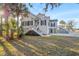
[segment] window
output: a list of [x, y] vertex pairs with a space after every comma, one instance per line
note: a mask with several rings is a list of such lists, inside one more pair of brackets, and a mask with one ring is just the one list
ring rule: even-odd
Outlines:
[[27, 21], [27, 26], [29, 26], [29, 21]]
[[46, 24], [46, 19], [45, 21], [45, 26]]
[[29, 25], [33, 25], [33, 21], [26, 21], [26, 25], [29, 26]]
[[30, 21], [30, 25], [33, 25], [33, 21]]
[[43, 21], [41, 21], [41, 25], [43, 25]]
[[35, 25], [39, 25], [39, 20], [35, 20]]
[[25, 21], [25, 25], [27, 25], [27, 21]]
[[41, 25], [46, 25], [46, 20], [41, 20]]
[[50, 25], [51, 27], [55, 27], [55, 23], [51, 23]]
[[22, 22], [22, 26], [25, 26], [25, 22]]

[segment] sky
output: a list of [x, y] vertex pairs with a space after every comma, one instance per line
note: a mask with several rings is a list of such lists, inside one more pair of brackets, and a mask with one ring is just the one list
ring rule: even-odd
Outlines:
[[64, 3], [58, 7], [57, 7], [53, 9], [52, 10], [50, 6], [49, 5], [48, 11], [45, 13], [43, 9], [45, 6], [45, 4], [35, 3], [31, 4], [33, 5], [33, 8], [29, 8], [29, 11], [34, 14], [37, 15], [38, 13], [42, 13], [46, 15], [46, 16], [50, 16], [51, 19], [58, 19], [58, 21], [63, 20], [67, 22], [70, 20], [72, 20], [76, 23], [75, 27], [78, 28], [79, 28], [79, 4], [74, 4], [76, 3], [72, 4], [74, 3]]

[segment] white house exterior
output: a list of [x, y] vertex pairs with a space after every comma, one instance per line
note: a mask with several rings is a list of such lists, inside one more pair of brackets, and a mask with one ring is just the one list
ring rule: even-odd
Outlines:
[[40, 13], [37, 15], [36, 16], [30, 13], [29, 12], [28, 17], [26, 17], [21, 21], [22, 23], [23, 30], [24, 34], [28, 34], [26, 33], [31, 34], [37, 33], [37, 34], [42, 36], [43, 35], [48, 35], [56, 33], [57, 25], [57, 20], [56, 19], [52, 20], [51, 20], [49, 16], [45, 16], [45, 14], [42, 14]]

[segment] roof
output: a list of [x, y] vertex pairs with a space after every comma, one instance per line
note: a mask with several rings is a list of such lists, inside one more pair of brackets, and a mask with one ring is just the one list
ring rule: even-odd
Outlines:
[[54, 20], [48, 20], [51, 21], [57, 21], [55, 22], [59, 21], [56, 19], [52, 19]]
[[59, 20], [55, 19], [51, 20], [50, 17], [51, 16], [45, 16], [45, 14], [40, 13], [36, 15], [35, 15], [30, 12], [29, 11], [28, 17], [24, 17], [27, 18], [31, 15], [33, 17], [29, 17], [33, 19], [33, 20], [38, 19], [42, 19], [40, 18], [44, 16], [44, 18], [50, 21], [56, 21], [57, 22]]

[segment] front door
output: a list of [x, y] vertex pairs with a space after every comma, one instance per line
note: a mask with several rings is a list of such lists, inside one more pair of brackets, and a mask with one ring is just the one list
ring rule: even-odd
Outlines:
[[49, 29], [49, 32], [50, 34], [53, 33], [53, 29]]

